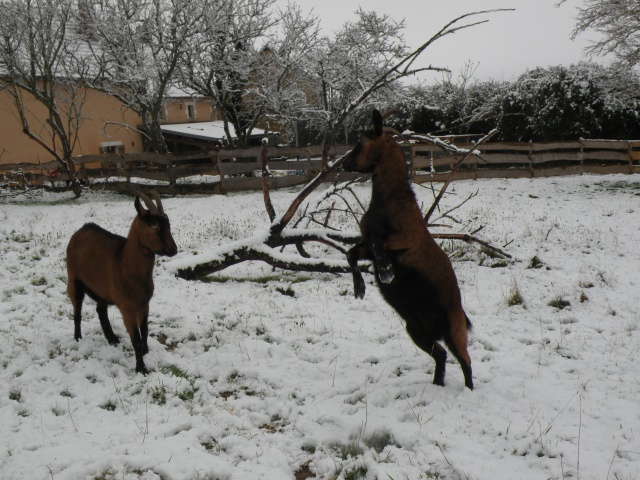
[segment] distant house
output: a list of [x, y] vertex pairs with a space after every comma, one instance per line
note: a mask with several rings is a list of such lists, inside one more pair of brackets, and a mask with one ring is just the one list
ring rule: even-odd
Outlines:
[[[143, 136], [136, 130], [125, 125], [137, 127], [141, 124], [140, 117], [106, 94], [92, 89], [87, 89], [82, 114], [83, 118], [73, 156], [113, 153], [119, 154], [143, 152], [147, 150]], [[46, 150], [24, 134], [20, 120], [10, 94], [5, 90], [0, 90], [0, 164], [27, 163], [46, 163], [53, 160]], [[163, 121], [168, 124], [181, 124], [207, 122], [218, 119], [215, 108], [210, 99], [193, 95], [175, 89], [170, 92], [165, 101], [163, 116]], [[47, 138], [44, 126], [46, 121], [45, 109], [37, 102], [25, 94], [25, 100], [30, 119], [30, 127], [35, 132], [44, 136], [44, 140], [51, 142], [51, 138]]]

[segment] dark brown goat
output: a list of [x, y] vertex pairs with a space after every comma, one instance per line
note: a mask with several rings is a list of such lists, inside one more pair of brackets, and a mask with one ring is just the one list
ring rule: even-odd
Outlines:
[[[119, 343], [119, 337], [113, 332], [107, 313], [107, 307], [114, 304], [119, 308], [135, 351], [137, 372], [149, 374], [142, 357], [148, 352], [148, 321], [149, 303], [154, 291], [154, 286], [152, 274], [156, 255], [173, 256], [177, 253], [177, 247], [171, 233], [169, 220], [164, 211], [159, 195], [152, 190], [156, 205], [144, 194], [138, 191], [134, 204], [138, 214], [132, 224], [127, 238], [111, 233], [92, 223], [86, 224], [71, 237], [67, 249], [68, 293], [74, 309], [75, 341], [81, 339], [81, 310], [85, 293], [97, 303], [97, 311], [104, 334], [109, 343], [113, 345]], [[140, 197], [148, 207], [146, 211], [140, 203]]]
[[365, 284], [357, 265], [359, 258], [372, 260], [377, 283], [384, 298], [406, 322], [406, 329], [415, 344], [434, 358], [436, 363], [433, 384], [444, 385], [447, 351], [437, 342], [442, 339], [461, 365], [466, 387], [473, 389], [471, 363], [467, 348], [467, 331], [472, 326], [463, 309], [457, 279], [449, 259], [429, 233], [407, 177], [405, 159], [400, 146], [388, 133], [384, 133], [381, 114], [376, 110], [373, 114], [373, 129], [363, 134], [358, 144], [345, 159], [343, 164], [344, 170], [373, 174], [371, 204], [360, 222], [362, 241], [348, 252], [348, 260], [353, 273], [356, 298], [364, 297]]

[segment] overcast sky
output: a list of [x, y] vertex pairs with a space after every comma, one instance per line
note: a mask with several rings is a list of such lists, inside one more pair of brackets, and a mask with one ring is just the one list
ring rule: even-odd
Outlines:
[[391, 15], [393, 19], [405, 21], [405, 40], [414, 49], [423, 43], [447, 23], [462, 14], [490, 9], [515, 8], [513, 12], [497, 12], [483, 16], [490, 22], [457, 33], [442, 39], [423, 53], [422, 64], [447, 67], [457, 74], [468, 61], [479, 64], [474, 77], [480, 79], [511, 80], [529, 68], [554, 65], [568, 65], [584, 59], [583, 49], [594, 36], [582, 34], [575, 40], [571, 39], [578, 7], [582, 5], [582, 0], [569, 0], [556, 9], [557, 0], [363, 0], [325, 0], [318, 2], [298, 1], [307, 12], [313, 6], [315, 14], [320, 17], [324, 30], [329, 32], [336, 30], [347, 20], [355, 20], [354, 12], [360, 4], [365, 10], [373, 10]]

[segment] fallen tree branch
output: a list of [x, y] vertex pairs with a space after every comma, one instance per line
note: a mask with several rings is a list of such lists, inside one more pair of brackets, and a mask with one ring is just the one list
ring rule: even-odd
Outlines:
[[175, 272], [178, 277], [188, 280], [194, 280], [201, 279], [211, 274], [225, 269], [231, 266], [247, 261], [262, 261], [273, 267], [291, 271], [319, 272], [324, 273], [349, 273], [351, 270], [346, 260], [334, 260], [328, 259], [306, 258], [296, 255], [288, 255], [262, 244], [240, 246], [236, 249], [225, 251], [214, 257], [191, 266], [178, 267]]
[[445, 239], [460, 240], [464, 241], [468, 243], [477, 243], [481, 245], [489, 250], [506, 258], [512, 259], [511, 255], [498, 248], [493, 246], [487, 242], [481, 240], [469, 234], [457, 233], [432, 233], [432, 237], [439, 239]]

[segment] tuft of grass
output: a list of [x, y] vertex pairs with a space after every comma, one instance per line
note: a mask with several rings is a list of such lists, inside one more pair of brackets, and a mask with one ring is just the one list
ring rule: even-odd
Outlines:
[[31, 281], [31, 285], [36, 286], [43, 286], [47, 285], [47, 281], [45, 277], [43, 276], [41, 276]]
[[56, 344], [49, 350], [48, 355], [49, 359], [51, 359], [51, 360], [64, 354], [64, 351], [60, 344]]
[[524, 299], [522, 295], [516, 282], [514, 281], [512, 284], [507, 301], [507, 305], [510, 307], [521, 305], [524, 307]]
[[387, 430], [380, 430], [372, 432], [372, 434], [364, 438], [363, 440], [365, 444], [368, 448], [371, 448], [379, 454], [388, 446], [397, 446], [394, 436]]
[[363, 465], [359, 466], [353, 467], [346, 470], [343, 474], [343, 478], [346, 480], [357, 480], [366, 478], [367, 471], [367, 467]]
[[[539, 269], [545, 267], [545, 264], [541, 261], [537, 255], [533, 256], [535, 257], [532, 257], [527, 267], [527, 269]], [[548, 266], [547, 269], [549, 269]]]
[[165, 386], [161, 385], [159, 386], [151, 387], [150, 390], [152, 403], [159, 405], [166, 405], [166, 396], [167, 390]]
[[73, 396], [74, 396], [67, 387], [67, 388], [66, 388], [60, 392], [60, 395], [64, 397], [73, 398]]
[[355, 458], [363, 454], [364, 450], [357, 439], [354, 439], [345, 444], [340, 444], [336, 445], [338, 453], [343, 460], [347, 460], [349, 458]]
[[311, 455], [313, 455], [316, 451], [317, 448], [316, 445], [310, 444], [304, 444], [303, 446], [302, 444], [301, 450]]
[[182, 370], [179, 366], [171, 364], [173, 365], [164, 366], [160, 369], [162, 373], [176, 377], [180, 378], [189, 379], [189, 374], [184, 370]]
[[110, 468], [105, 468], [92, 479], [95, 480], [110, 480], [114, 479], [117, 472], [114, 471]]
[[21, 392], [18, 390], [11, 390], [9, 393], [9, 399], [15, 401], [19, 402], [21, 399]]
[[293, 289], [290, 286], [285, 289], [280, 287], [275, 288], [277, 289], [275, 290], [283, 295], [284, 295], [292, 297], [295, 297], [295, 293]]
[[585, 293], [583, 289], [580, 294], [579, 299], [580, 303], [583, 303], [589, 300], [588, 296]]
[[190, 384], [189, 388], [183, 391], [178, 393], [177, 395], [179, 399], [185, 402], [189, 402], [193, 401], [194, 398], [196, 393], [198, 392], [199, 388], [194, 386], [195, 380], [196, 379], [190, 380]]
[[489, 264], [490, 268], [504, 268], [508, 266], [510, 264], [506, 261], [504, 260], [500, 260]]
[[56, 416], [62, 416], [65, 414], [65, 410], [60, 407], [57, 405], [56, 405], [51, 408], [51, 412]]
[[550, 306], [558, 309], [561, 310], [570, 306], [571, 305], [569, 301], [564, 299], [561, 295], [559, 295], [555, 297], [547, 304]]
[[115, 402], [110, 399], [104, 403], [98, 406], [101, 408], [108, 411], [115, 411], [117, 406]]

